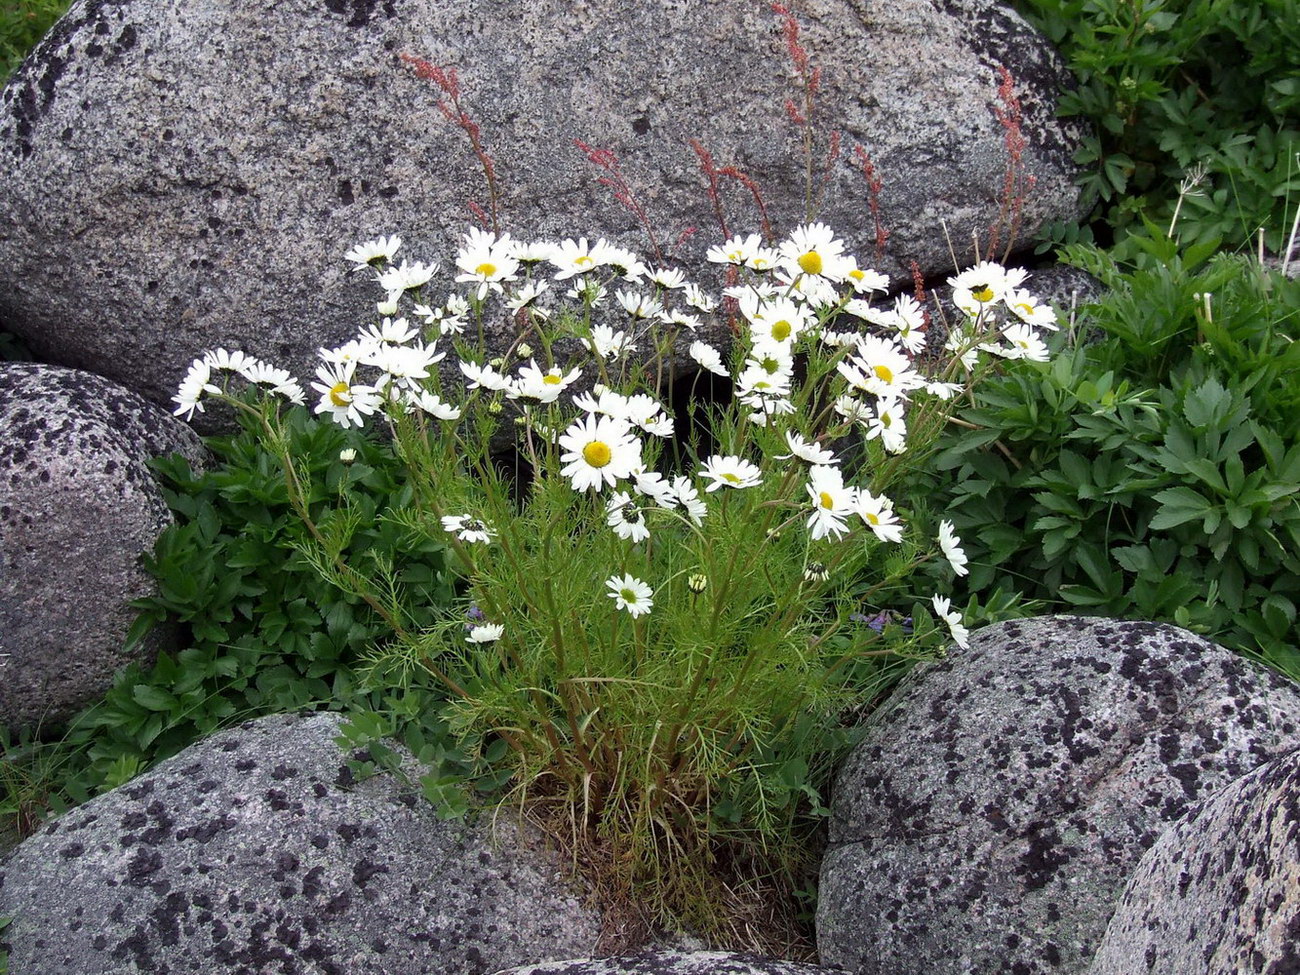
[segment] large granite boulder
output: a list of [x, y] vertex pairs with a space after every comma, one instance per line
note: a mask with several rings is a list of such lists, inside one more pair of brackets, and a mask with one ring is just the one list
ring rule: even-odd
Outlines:
[[[700, 139], [720, 167], [734, 163], [757, 181], [782, 232], [806, 219], [802, 139], [783, 106], [798, 90], [778, 18], [764, 3], [520, 0], [488, 4], [469, 0], [287, 0], [273, 4], [215, 0], [78, 0], [12, 78], [0, 99], [0, 316], [46, 360], [93, 368], [165, 403], [198, 350], [232, 345], [309, 376], [316, 347], [346, 340], [374, 314], [375, 289], [349, 274], [342, 255], [355, 243], [381, 234], [402, 233], [407, 257], [449, 265], [468, 222], [467, 199], [487, 205], [482, 173], [462, 131], [441, 117], [438, 90], [400, 60], [410, 54], [459, 69], [463, 107], [474, 116], [496, 165], [506, 229], [521, 237], [602, 236], [645, 250], [645, 236], [573, 141], [613, 150], [665, 242], [694, 226], [683, 253], [696, 260], [719, 238], [704, 176], [687, 140]], [[1023, 111], [1023, 168], [1036, 182], [1025, 203], [1022, 239], [1047, 220], [1078, 215], [1072, 156], [1081, 135], [1076, 123], [1054, 117], [1056, 93], [1069, 76], [1045, 40], [998, 0], [823, 0], [800, 5], [801, 41], [822, 73], [816, 98], [817, 168], [823, 169], [831, 128], [843, 133], [843, 151], [830, 171], [820, 213], [866, 262], [873, 256], [874, 233], [852, 147], [865, 146], [884, 181], [879, 200], [892, 235], [882, 268], [900, 279], [912, 258], [926, 271], [952, 273], [942, 219], [960, 251], [996, 219], [1008, 157], [997, 92], [1001, 65], [1011, 69]], [[733, 232], [758, 230], [757, 211], [741, 184], [723, 177], [721, 190]], [[433, 292], [440, 301], [454, 275], [444, 270]]]
[[872, 717], [868, 735], [842, 768], [834, 795], [828, 850], [821, 875], [817, 938], [822, 961], [866, 975], [1082, 973], [1091, 960], [1125, 884], [1145, 851], [1195, 803], [1300, 742], [1300, 687], [1182, 629], [1156, 624], [1058, 617], [995, 624], [972, 635], [970, 648], [918, 669]]
[[200, 467], [206, 451], [192, 430], [142, 397], [96, 375], [56, 366], [0, 362], [0, 724], [23, 726], [60, 721], [107, 690], [116, 671], [130, 662], [151, 660], [166, 641], [166, 631], [158, 630], [127, 655], [123, 642], [135, 615], [128, 602], [152, 593], [154, 582], [138, 563], [173, 519], [145, 461], [178, 451]]
[[1164, 833], [1138, 864], [1098, 950], [1088, 975], [1232, 975], [1249, 972], [1265, 975], [1291, 975], [1300, 971], [1300, 751], [1293, 751], [1240, 779], [1213, 796]]
[[328, 714], [261, 718], [196, 744], [137, 779], [72, 811], [20, 845], [0, 867], [0, 914], [15, 917], [4, 933], [13, 971], [55, 975], [121, 975], [136, 973], [276, 972], [282, 975], [443, 975], [492, 972], [519, 964], [593, 953], [599, 931], [598, 917], [581, 905], [563, 877], [563, 865], [501, 822], [498, 829], [438, 819], [433, 808], [387, 773], [356, 783], [335, 739], [341, 717]]
[[835, 970], [813, 965], [747, 954], [718, 951], [690, 951], [660, 950], [645, 952], [637, 955], [543, 963], [515, 968], [496, 975], [832, 975]]

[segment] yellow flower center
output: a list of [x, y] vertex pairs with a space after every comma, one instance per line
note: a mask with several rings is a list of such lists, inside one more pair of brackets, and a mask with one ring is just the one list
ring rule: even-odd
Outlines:
[[867, 521], [872, 525], [878, 525], [881, 523], [879, 518], [875, 513], [867, 512], [864, 516]]
[[587, 255], [581, 255], [575, 259], [574, 263], [578, 266], [586, 266], [595, 264], [593, 258]]
[[832, 509], [835, 507], [834, 500], [830, 493], [824, 491], [820, 493], [820, 502], [822, 507], [826, 509]]
[[544, 376], [542, 382], [549, 385], [561, 385], [563, 380], [559, 375], [549, 374]]
[[350, 385], [346, 382], [340, 382], [332, 386], [328, 393], [330, 401], [333, 405], [341, 407], [350, 405], [351, 401], [350, 393]]
[[783, 319], [773, 324], [771, 331], [772, 338], [779, 342], [783, 341], [789, 337], [792, 331], [792, 326], [788, 321]]
[[1014, 308], [1021, 311], [1026, 315], [1031, 316], [1034, 314], [1034, 310], [1033, 306], [1024, 302], [1015, 304]]
[[583, 448], [583, 458], [591, 467], [602, 468], [610, 463], [612, 456], [611, 448], [606, 443], [599, 441], [592, 441]]
[[636, 604], [638, 600], [637, 595], [633, 590], [625, 588], [620, 590], [619, 594], [625, 602], [630, 605]]
[[971, 289], [971, 293], [975, 300], [979, 302], [984, 303], [992, 301], [994, 297], [994, 291], [986, 284]]
[[880, 419], [881, 424], [886, 428], [890, 427], [892, 423], [892, 416], [887, 412], [881, 414]]
[[815, 275], [821, 273], [824, 265], [822, 257], [814, 250], [810, 250], [799, 257], [797, 261], [800, 268], [806, 273]]
[[864, 280], [865, 274], [863, 270], [855, 268], [849, 272], [849, 277], [856, 281]]
[[780, 370], [780, 363], [775, 359], [770, 357], [762, 360], [761, 365], [765, 372], [772, 376]]
[[495, 265], [489, 262], [483, 262], [475, 269], [475, 273], [486, 278], [492, 276], [498, 271]]
[[874, 374], [881, 380], [886, 383], [892, 383], [894, 378], [893, 372], [886, 365], [874, 365], [873, 370]]
[[726, 472], [721, 475], [723, 479], [732, 484], [740, 484], [742, 479], [735, 474], [730, 472]]

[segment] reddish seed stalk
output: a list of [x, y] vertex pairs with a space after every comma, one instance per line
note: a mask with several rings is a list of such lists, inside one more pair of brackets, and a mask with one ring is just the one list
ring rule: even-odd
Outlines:
[[914, 286], [914, 297], [923, 310], [923, 322], [922, 331], [928, 332], [931, 321], [931, 314], [926, 308], [927, 296], [924, 284], [924, 277], [917, 261], [911, 260], [910, 265]]
[[868, 187], [868, 202], [873, 221], [875, 237], [875, 254], [877, 261], [882, 258], [890, 232], [884, 225], [881, 218], [880, 195], [884, 179], [879, 175], [866, 150], [860, 145], [854, 147], [854, 154]]
[[431, 81], [444, 95], [437, 102], [437, 107], [446, 120], [463, 130], [469, 138], [472, 149], [484, 172], [488, 190], [490, 217], [477, 203], [469, 201], [469, 209], [496, 233], [500, 233], [498, 205], [499, 196], [494, 162], [482, 144], [480, 127], [460, 104], [461, 92], [456, 69], [436, 66], [421, 58], [406, 54], [400, 54], [401, 60], [413, 68], [418, 78]]
[[[811, 220], [814, 214], [814, 135], [812, 123], [815, 109], [815, 97], [820, 85], [821, 69], [811, 67], [808, 54], [800, 40], [800, 28], [797, 20], [789, 8], [778, 1], [769, 7], [781, 20], [781, 29], [787, 51], [798, 78], [802, 97], [802, 106], [793, 99], [786, 99], [785, 110], [792, 123], [801, 130], [805, 160], [805, 218]], [[827, 175], [829, 175], [830, 165], [838, 155], [838, 133], [833, 133], [831, 139]]]
[[589, 161], [607, 174], [599, 177], [599, 182], [613, 191], [615, 200], [629, 210], [642, 225], [648, 236], [657, 261], [664, 262], [664, 253], [655, 234], [647, 213], [633, 195], [630, 187], [622, 173], [617, 157], [612, 150], [595, 148], [580, 140], [574, 140], [574, 145], [585, 154]]
[[1008, 228], [1008, 240], [1001, 260], [1006, 263], [1019, 231], [1025, 202], [1036, 181], [1034, 176], [1026, 174], [1023, 155], [1027, 143], [1022, 130], [1022, 115], [1020, 103], [1014, 92], [1014, 78], [1007, 68], [999, 66], [998, 102], [994, 107], [995, 116], [1003, 129], [1004, 143], [1007, 153], [1007, 165], [1004, 175], [1000, 211], [996, 222], [989, 227], [989, 241], [985, 259], [991, 260], [997, 250], [1003, 228]]

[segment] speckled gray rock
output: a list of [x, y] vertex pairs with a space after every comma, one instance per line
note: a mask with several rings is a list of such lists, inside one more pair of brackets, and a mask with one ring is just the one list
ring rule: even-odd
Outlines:
[[1078, 973], [1087, 968], [1131, 871], [1159, 835], [1194, 803], [1300, 742], [1300, 688], [1178, 627], [1058, 616], [999, 624], [973, 634], [970, 649], [918, 670], [872, 718], [868, 736], [843, 766], [835, 791], [829, 849], [822, 865], [818, 921], [820, 959], [866, 975]]
[[[79, 0], [15, 74], [0, 100], [0, 314], [46, 360], [91, 367], [165, 403], [198, 350], [234, 345], [308, 376], [316, 348], [348, 339], [374, 313], [372, 289], [349, 277], [342, 256], [354, 242], [400, 232], [411, 258], [449, 265], [469, 218], [466, 200], [485, 201], [481, 174], [462, 133], [439, 116], [436, 91], [398, 60], [407, 53], [459, 69], [466, 103], [497, 163], [506, 228], [517, 237], [598, 235], [644, 249], [640, 226], [603, 185], [573, 140], [614, 150], [666, 242], [695, 226], [683, 255], [698, 259], [718, 237], [703, 175], [687, 140], [698, 137], [721, 165], [737, 164], [760, 183], [777, 226], [786, 232], [805, 218], [801, 140], [783, 112], [794, 78], [776, 18], [765, 3], [727, 4], [698, 0], [517, 0], [488, 4], [466, 0], [287, 0], [273, 4], [223, 0]], [[997, 0], [817, 0], [799, 5], [805, 45], [823, 71], [816, 125], [842, 130], [845, 144], [820, 213], [866, 261], [874, 238], [850, 148], [865, 145], [885, 180], [880, 202], [892, 234], [885, 270], [899, 277], [913, 258], [925, 269], [952, 273], [941, 217], [960, 249], [996, 215], [1007, 157], [996, 112], [997, 65], [1012, 69], [1023, 106], [1026, 171], [1038, 179], [1024, 211], [1023, 232], [1078, 211], [1072, 156], [1082, 131], [1054, 115], [1056, 93], [1069, 76], [1043, 39]], [[743, 188], [723, 181], [732, 230], [757, 229], [757, 213]]]
[[0, 363], [0, 723], [16, 726], [61, 720], [105, 691], [115, 671], [131, 661], [151, 659], [166, 641], [165, 631], [157, 631], [127, 656], [122, 645], [135, 614], [127, 602], [153, 592], [153, 581], [137, 562], [172, 519], [146, 460], [178, 451], [199, 467], [206, 451], [191, 429], [139, 396], [98, 376], [61, 367], [27, 363]]
[[834, 969], [753, 955], [716, 951], [684, 951], [662, 950], [627, 956], [555, 962], [518, 967], [497, 975], [832, 975]]
[[1300, 971], [1300, 751], [1294, 751], [1258, 769], [1212, 796], [1162, 835], [1137, 866], [1098, 950], [1088, 975], [1292, 975]]
[[4, 936], [11, 946], [11, 970], [49, 975], [122, 975], [139, 972], [305, 975], [443, 975], [490, 972], [524, 963], [593, 953], [599, 928], [596, 917], [577, 902], [552, 858], [516, 842], [505, 824], [498, 829], [499, 849], [485, 828], [438, 820], [432, 807], [385, 774], [355, 784], [334, 738], [340, 722], [335, 714], [262, 718], [198, 743], [134, 781], [72, 811], [23, 843], [0, 868], [0, 913], [16, 916]]

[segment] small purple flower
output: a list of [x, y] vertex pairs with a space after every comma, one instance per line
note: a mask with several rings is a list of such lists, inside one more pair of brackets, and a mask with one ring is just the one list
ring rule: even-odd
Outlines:
[[902, 618], [890, 610], [884, 610], [873, 617], [869, 617], [861, 613], [852, 613], [849, 618], [852, 622], [864, 623], [878, 633], [883, 633], [884, 628], [891, 623], [899, 623], [906, 634], [913, 633], [913, 621], [911, 617]]

